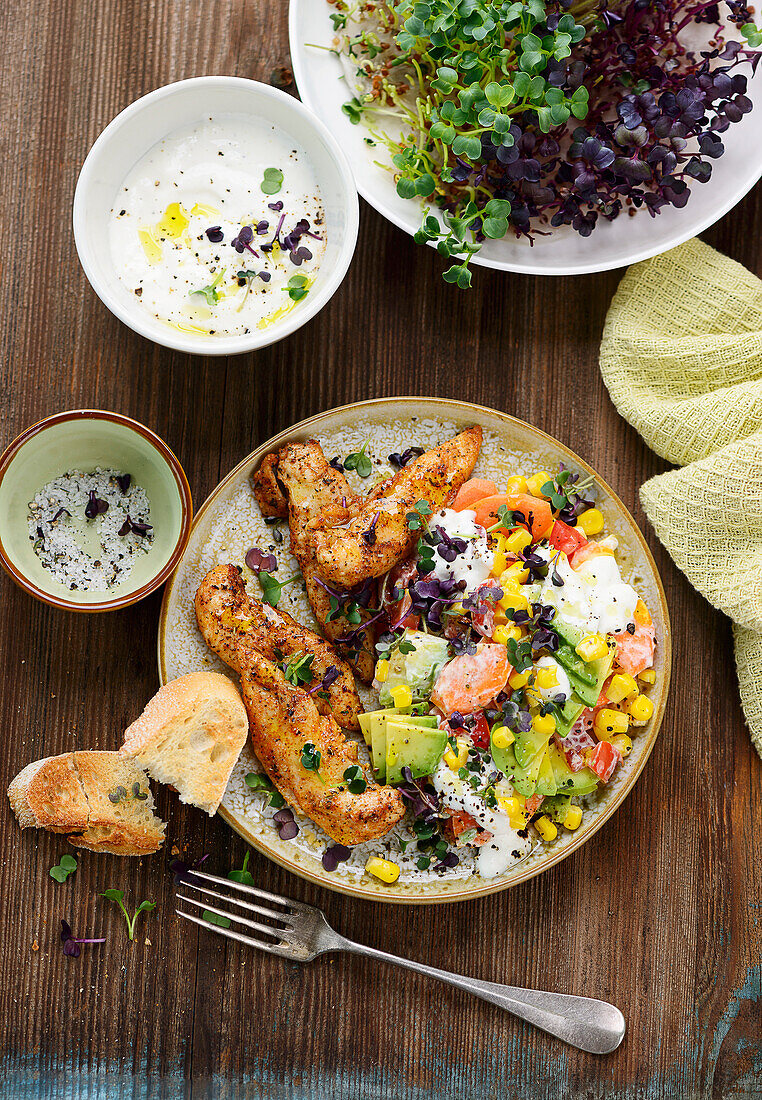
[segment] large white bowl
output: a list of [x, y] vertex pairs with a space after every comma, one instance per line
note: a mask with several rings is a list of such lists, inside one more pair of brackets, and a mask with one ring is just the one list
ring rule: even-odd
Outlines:
[[[611, 223], [601, 220], [590, 238], [583, 238], [566, 226], [546, 237], [538, 236], [534, 244], [513, 238], [486, 242], [472, 263], [502, 270], [545, 275], [565, 275], [597, 272], [625, 266], [668, 250], [702, 232], [728, 212], [762, 176], [762, 65], [749, 83], [749, 94], [756, 108], [739, 123], [731, 126], [722, 137], [727, 151], [713, 166], [713, 176], [708, 184], [691, 183], [691, 196], [684, 210], [669, 207], [653, 219], [644, 209], [631, 218], [624, 214]], [[384, 148], [372, 148], [363, 141], [368, 131], [361, 125], [353, 125], [340, 108], [352, 96], [342, 78], [342, 66], [335, 54], [314, 46], [330, 46], [333, 35], [327, 0], [290, 0], [290, 44], [293, 70], [301, 98], [330, 128], [349, 157], [360, 194], [389, 221], [412, 235], [420, 227], [423, 204], [419, 201], [399, 198], [390, 172], [374, 163], [383, 159]]]
[[[87, 278], [102, 301], [120, 320], [137, 332], [163, 346], [190, 353], [209, 355], [231, 355], [263, 348], [293, 333], [322, 309], [340, 285], [355, 250], [359, 220], [359, 203], [348, 159], [327, 127], [296, 99], [267, 85], [246, 79], [220, 76], [209, 76], [185, 80], [159, 88], [132, 103], [111, 122], [96, 140], [82, 167], [75, 192], [73, 218], [76, 247]], [[205, 336], [181, 333], [151, 316], [119, 278], [112, 261], [109, 245], [109, 214], [120, 186], [137, 161], [154, 145], [172, 131], [217, 114], [243, 114], [264, 119], [286, 132], [305, 152], [314, 169], [322, 193], [326, 223], [326, 250], [311, 293], [281, 321], [244, 335], [228, 337]]]

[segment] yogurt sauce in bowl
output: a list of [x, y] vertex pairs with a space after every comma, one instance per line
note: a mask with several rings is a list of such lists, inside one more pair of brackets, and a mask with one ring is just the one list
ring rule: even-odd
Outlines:
[[305, 153], [292, 138], [263, 119], [231, 114], [207, 117], [197, 124], [176, 129], [148, 150], [124, 179], [109, 217], [110, 250], [119, 279], [153, 317], [184, 333], [213, 337], [241, 336], [279, 321], [308, 295], [326, 248], [325, 218], [322, 197], [315, 173]]

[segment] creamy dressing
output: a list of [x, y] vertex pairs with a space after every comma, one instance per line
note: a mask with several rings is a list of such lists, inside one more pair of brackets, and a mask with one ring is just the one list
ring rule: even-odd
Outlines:
[[303, 150], [286, 134], [265, 121], [237, 115], [222, 115], [172, 132], [147, 152], [123, 181], [110, 215], [110, 249], [119, 278], [153, 316], [182, 331], [211, 336], [238, 336], [273, 323], [292, 310], [308, 294], [325, 250], [325, 230], [322, 198], [314, 172]]
[[[612, 553], [601, 553], [583, 562], [576, 570], [571, 568], [565, 555], [560, 553], [554, 567], [564, 584], [557, 588], [549, 575], [539, 589], [538, 599], [542, 604], [554, 606], [562, 618], [585, 631], [605, 634], [622, 632], [632, 620], [638, 596], [634, 588], [623, 581], [618, 564]], [[553, 552], [547, 549], [537, 549], [536, 553], [549, 560]]]
[[[528, 836], [523, 836], [511, 827], [507, 813], [488, 808], [478, 793], [442, 760], [432, 776], [432, 782], [440, 797], [442, 803], [450, 809], [467, 812], [478, 821], [481, 826], [492, 834], [491, 839], [476, 850], [475, 860], [478, 873], [485, 878], [492, 878], [504, 872], [510, 866], [518, 862], [529, 854], [532, 844]], [[471, 773], [480, 776], [482, 785], [486, 785], [488, 774], [495, 769], [491, 762], [479, 772]]]
[[494, 562], [494, 555], [490, 548], [486, 531], [482, 526], [476, 523], [476, 513], [470, 510], [456, 511], [445, 508], [434, 514], [429, 525], [434, 532], [438, 526], [452, 539], [459, 538], [466, 542], [466, 548], [450, 562], [440, 555], [437, 547], [434, 552], [434, 565], [433, 575], [440, 580], [464, 581], [466, 585], [464, 595], [473, 592], [489, 578]]
[[536, 689], [543, 701], [553, 700], [558, 694], [563, 694], [567, 701], [570, 697], [572, 690], [568, 676], [565, 670], [551, 656], [542, 656], [534, 664], [535, 669], [553, 668], [556, 674], [557, 684], [546, 689], [536, 684]]

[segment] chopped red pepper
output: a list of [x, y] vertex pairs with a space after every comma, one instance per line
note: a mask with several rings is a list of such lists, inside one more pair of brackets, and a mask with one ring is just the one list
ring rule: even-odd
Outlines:
[[622, 761], [622, 756], [615, 747], [608, 742], [602, 740], [596, 747], [590, 759], [590, 766], [602, 782], [608, 782], [617, 766]]
[[577, 550], [586, 545], [588, 541], [582, 532], [558, 519], [557, 518], [547, 539], [555, 549], [563, 551], [569, 558]]

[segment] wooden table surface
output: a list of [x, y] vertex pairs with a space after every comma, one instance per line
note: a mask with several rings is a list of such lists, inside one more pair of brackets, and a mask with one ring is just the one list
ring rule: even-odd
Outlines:
[[[692, 590], [648, 529], [638, 503], [638, 485], [665, 466], [614, 411], [598, 373], [597, 352], [604, 316], [621, 273], [548, 280], [478, 270], [469, 294], [442, 284], [438, 259], [362, 205], [359, 247], [347, 279], [327, 308], [298, 334], [260, 354], [227, 360], [190, 358], [152, 346], [119, 323], [94, 296], [77, 261], [69, 221], [78, 169], [97, 134], [116, 113], [149, 89], [193, 75], [222, 73], [266, 80], [288, 60], [285, 0], [146, 0], [142, 3], [12, 0], [0, 10], [5, 49], [0, 144], [3, 309], [0, 378], [0, 440], [3, 446], [28, 424], [58, 410], [95, 406], [131, 415], [157, 431], [181, 458], [199, 505], [223, 475], [262, 440], [305, 416], [355, 399], [411, 393], [461, 398], [514, 413], [557, 437], [595, 465], [643, 524], [664, 580], [675, 636], [673, 687], [662, 732], [643, 776], [621, 811], [579, 852], [539, 879], [495, 897], [450, 907], [404, 909], [357, 901], [307, 885], [252, 852], [252, 870], [263, 885], [323, 906], [339, 930], [374, 945], [486, 979], [603, 997], [623, 1008], [629, 1031], [619, 1051], [602, 1059], [575, 1051], [476, 1000], [398, 971], [346, 957], [325, 957], [306, 968], [259, 955], [177, 924], [165, 854], [141, 861], [83, 854], [77, 875], [61, 886], [47, 872], [68, 846], [53, 834], [19, 831], [4, 799], [0, 892], [0, 1092], [9, 1097], [262, 1097], [271, 1100], [411, 1100], [735, 1098], [762, 1095], [760, 765], [743, 724], [736, 688], [729, 623]], [[79, 747], [111, 748], [158, 685], [155, 649], [160, 593], [131, 609], [106, 615], [65, 615], [33, 600], [0, 576], [0, 717], [3, 787], [31, 759]], [[241, 864], [246, 846], [218, 819], [211, 820], [162, 791], [157, 799], [173, 845], [223, 871]], [[706, 237], [757, 273], [762, 273], [762, 192], [758, 189]], [[130, 944], [117, 908], [96, 895], [110, 886], [159, 905]], [[61, 916], [80, 934], [103, 933], [107, 944], [66, 959], [58, 941]]]

